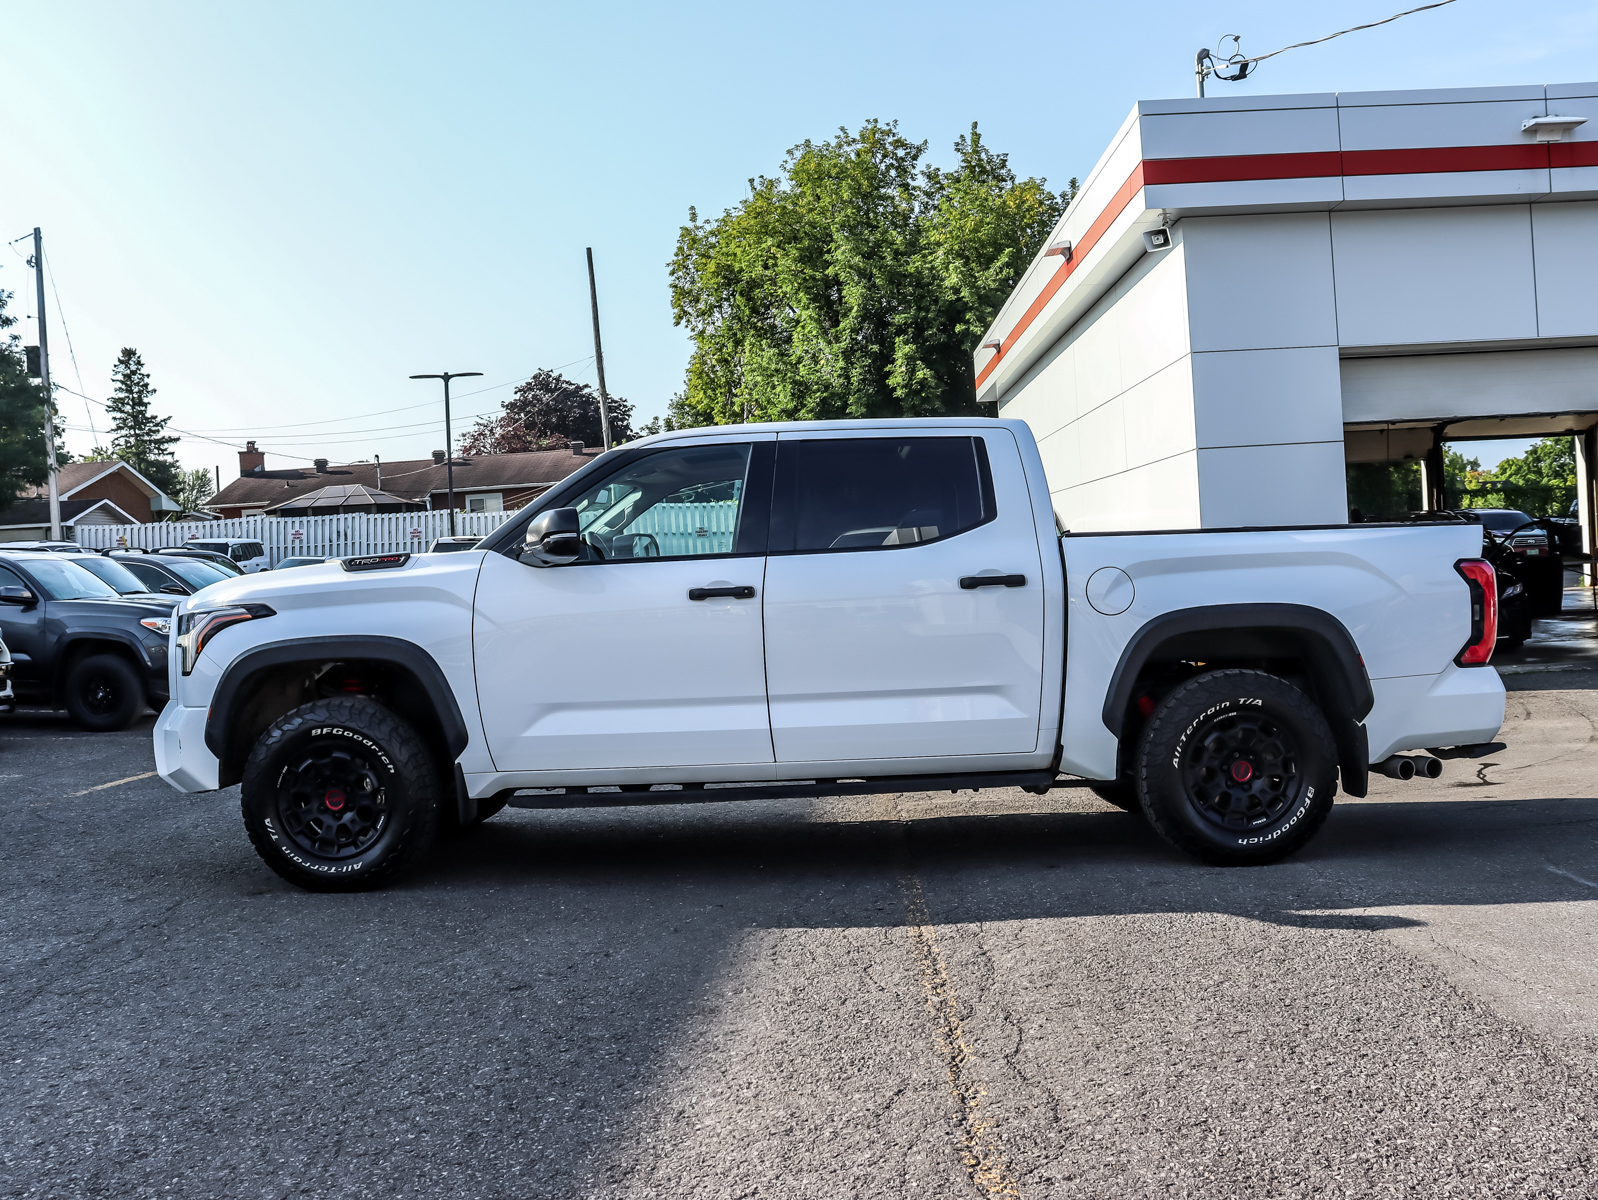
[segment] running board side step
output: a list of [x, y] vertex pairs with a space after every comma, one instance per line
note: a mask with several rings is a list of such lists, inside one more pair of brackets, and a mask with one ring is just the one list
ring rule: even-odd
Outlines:
[[687, 785], [653, 785], [633, 791], [618, 786], [514, 789], [506, 803], [509, 807], [527, 809], [591, 808], [749, 800], [877, 795], [906, 792], [977, 791], [986, 788], [1023, 788], [1039, 795], [1053, 788], [1089, 786], [1091, 781], [1060, 777], [1053, 768], [1038, 771], [996, 773], [980, 775], [916, 776]]

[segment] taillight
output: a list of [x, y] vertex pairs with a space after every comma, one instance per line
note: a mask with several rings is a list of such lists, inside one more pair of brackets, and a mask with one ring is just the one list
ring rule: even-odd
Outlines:
[[1466, 581], [1470, 592], [1471, 631], [1470, 639], [1453, 660], [1460, 666], [1486, 665], [1489, 661], [1497, 638], [1498, 604], [1495, 571], [1490, 563], [1480, 558], [1458, 561], [1454, 567]]

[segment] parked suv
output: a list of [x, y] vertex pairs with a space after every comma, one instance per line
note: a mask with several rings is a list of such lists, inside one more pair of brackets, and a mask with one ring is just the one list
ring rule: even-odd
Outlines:
[[78, 723], [93, 731], [124, 729], [143, 713], [150, 702], [164, 703], [168, 694], [167, 655], [173, 596], [120, 596], [116, 589], [71, 559], [53, 553], [0, 553], [0, 635], [10, 650], [16, 699], [65, 706]]
[[117, 553], [108, 557], [144, 582], [152, 591], [177, 596], [190, 595], [209, 585], [234, 577], [236, 573], [226, 571], [212, 561], [197, 558]]
[[262, 544], [256, 541], [196, 539], [185, 543], [184, 548], [203, 550], [226, 556], [248, 574], [270, 569], [269, 558]]

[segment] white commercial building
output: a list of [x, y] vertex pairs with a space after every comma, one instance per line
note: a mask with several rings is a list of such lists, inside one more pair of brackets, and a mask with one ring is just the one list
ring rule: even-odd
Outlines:
[[974, 355], [978, 397], [1029, 423], [1039, 439], [1057, 514], [1078, 531], [1336, 523], [1347, 520], [1345, 462], [1415, 458], [1427, 463], [1428, 507], [1441, 507], [1441, 441], [1486, 436], [1578, 435], [1584, 531], [1592, 548], [1592, 470], [1598, 409], [1598, 84], [1156, 101], [1136, 105]]

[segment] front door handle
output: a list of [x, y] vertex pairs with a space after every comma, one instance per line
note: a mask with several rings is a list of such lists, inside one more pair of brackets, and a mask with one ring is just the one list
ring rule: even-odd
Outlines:
[[693, 588], [688, 591], [688, 598], [693, 601], [701, 601], [711, 598], [726, 597], [740, 599], [746, 599], [753, 598], [756, 594], [755, 587], [746, 585], [738, 586], [700, 587]]
[[962, 589], [967, 590], [990, 586], [1021, 587], [1026, 585], [1026, 576], [1022, 574], [1005, 574], [1003, 575], [983, 575], [960, 577], [959, 584]]

